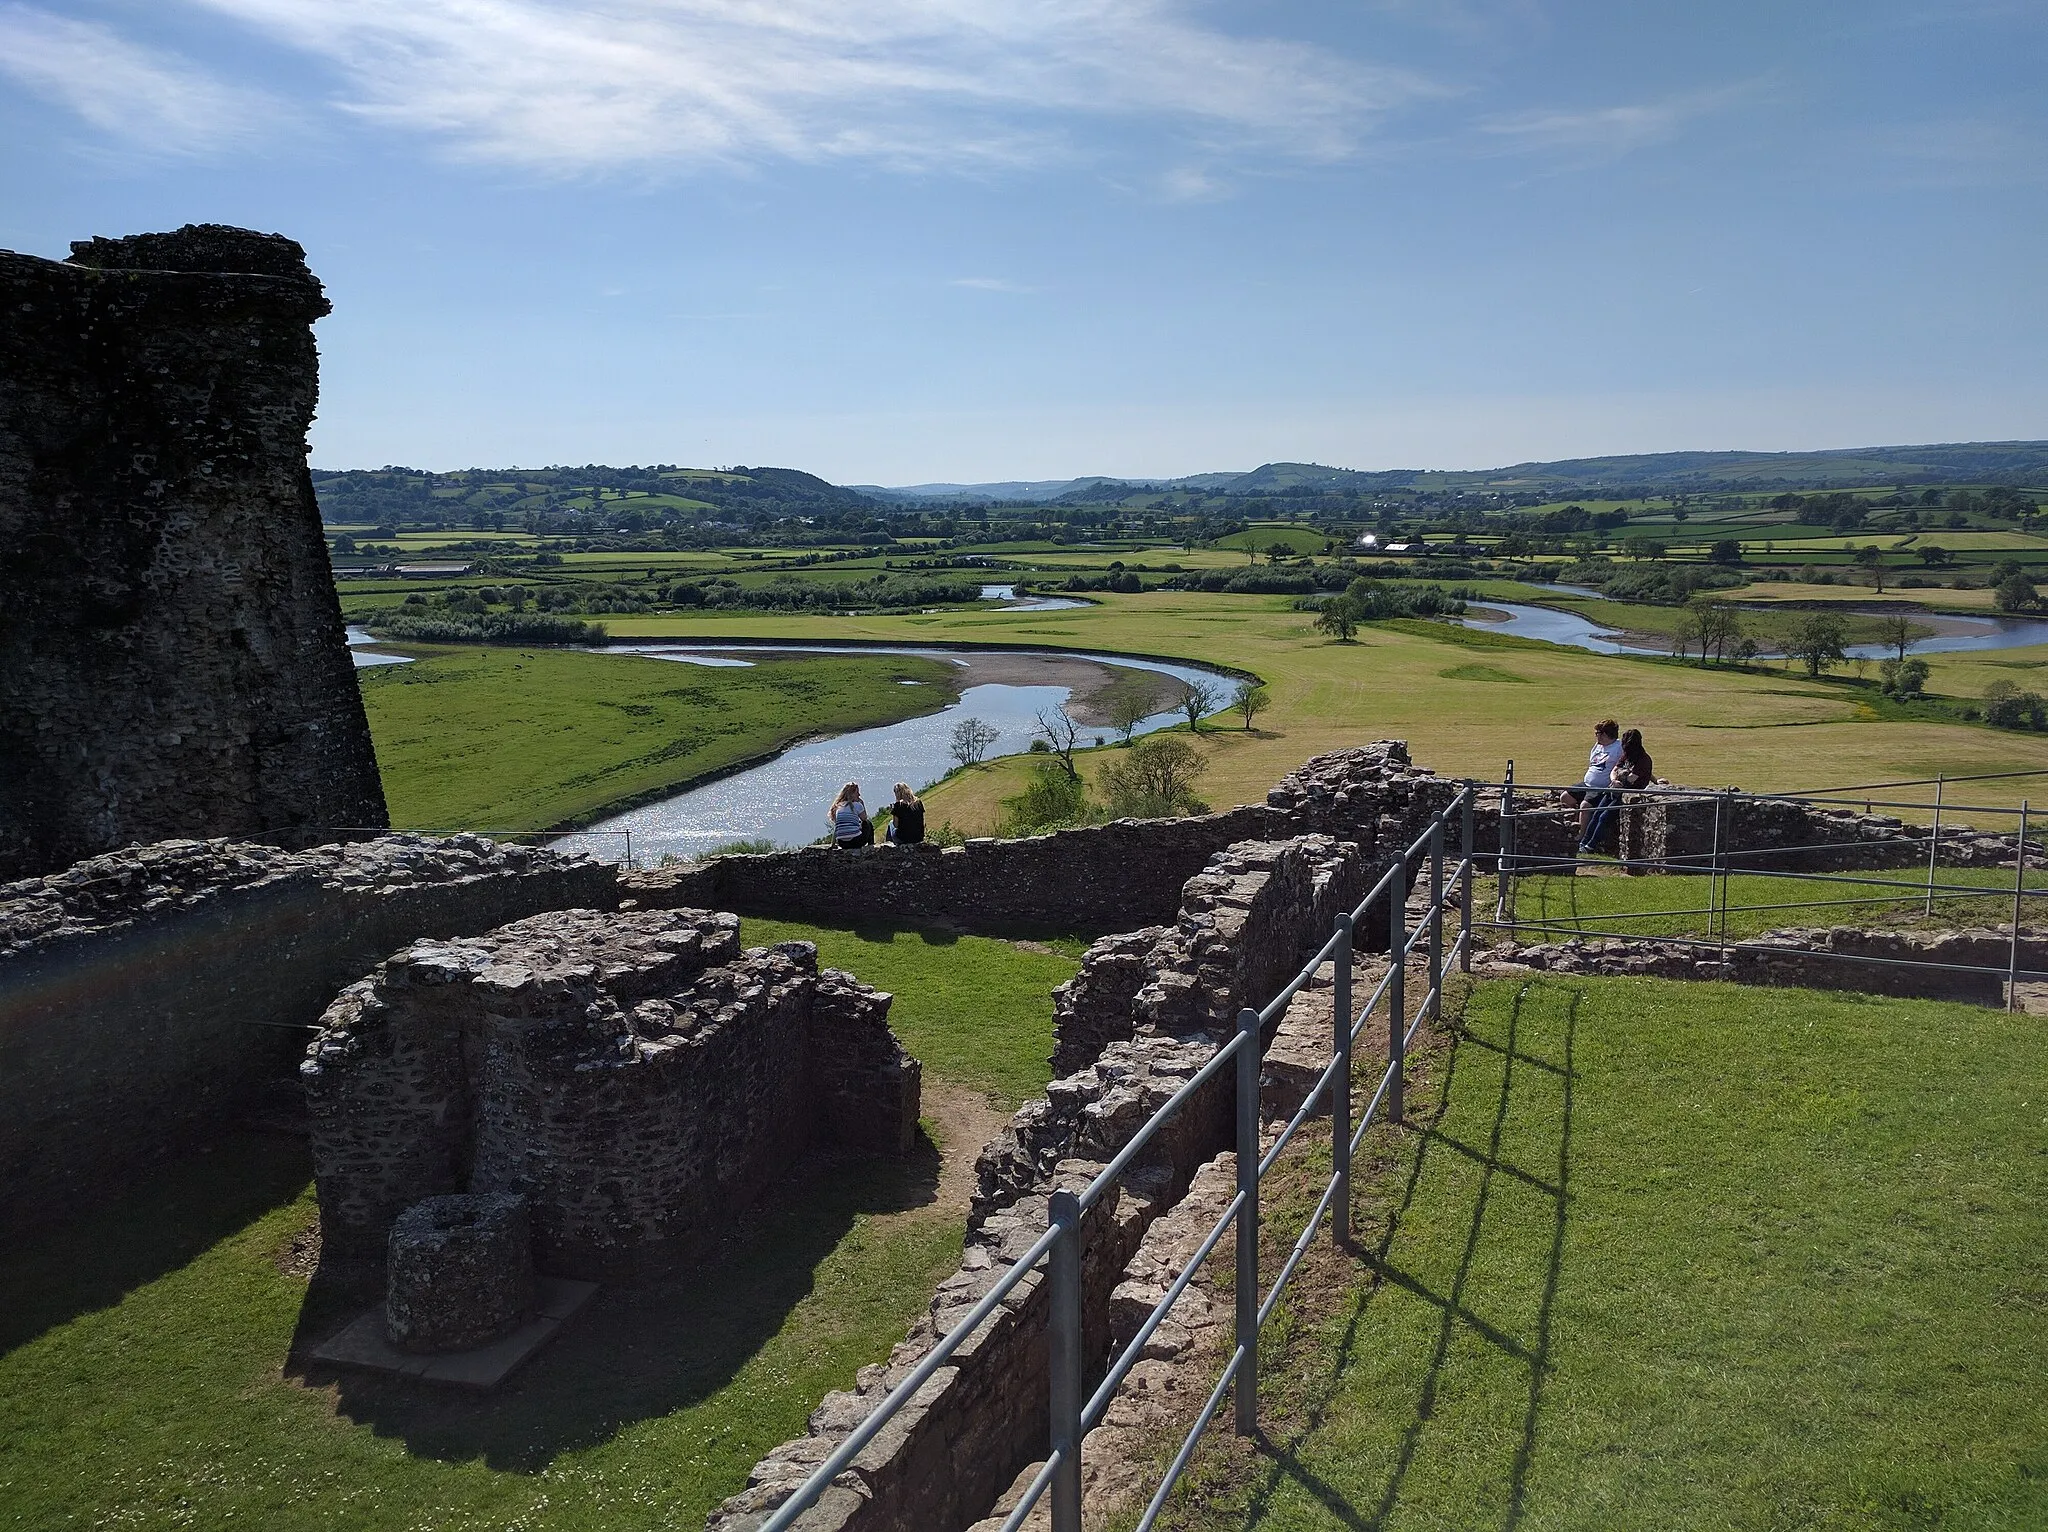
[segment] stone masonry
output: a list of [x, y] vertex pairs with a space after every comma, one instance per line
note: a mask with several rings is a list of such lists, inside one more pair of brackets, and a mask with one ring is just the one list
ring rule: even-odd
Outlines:
[[819, 972], [810, 943], [740, 951], [736, 916], [700, 911], [566, 911], [519, 921], [481, 937], [413, 943], [343, 992], [326, 1013], [301, 1069], [312, 1119], [312, 1144], [323, 1231], [323, 1257], [343, 1279], [376, 1267], [398, 1214], [421, 1199], [457, 1192], [518, 1194], [528, 1199], [538, 1266], [555, 1275], [618, 1281], [652, 1271], [691, 1251], [820, 1138], [897, 1155], [908, 1151], [918, 1122], [919, 1070], [885, 1025], [889, 998], [836, 971]]
[[229, 835], [299, 845], [335, 838], [330, 828], [386, 825], [385, 806], [306, 465], [306, 435], [318, 392], [312, 325], [330, 306], [294, 241], [208, 224], [171, 233], [78, 242], [64, 263], [0, 251], [0, 718], [0, 880], [39, 874], [138, 840]]
[[[1109, 988], [1064, 1003], [1087, 1010], [1090, 1032], [1061, 1044], [1095, 1056], [1020, 1110], [980, 1156], [963, 1263], [888, 1362], [862, 1369], [853, 1390], [828, 1396], [811, 1418], [809, 1434], [774, 1450], [708, 1524], [710, 1532], [752, 1532], [1044, 1230], [1051, 1192], [1085, 1185], [1211, 1057], [1242, 1005], [1260, 1005], [1281, 987], [1328, 930], [1328, 918], [1362, 894], [1362, 861], [1355, 845], [1313, 835], [1290, 842], [1231, 846], [1188, 883], [1174, 930], [1151, 933], [1147, 974], [1159, 993], [1142, 1019], [1113, 1020]], [[799, 1524], [807, 1532], [954, 1532], [981, 1517], [1022, 1465], [1044, 1453], [1046, 1425], [1045, 1297], [1042, 1270], [1027, 1278]], [[1150, 1226], [1184, 1196], [1195, 1172], [1228, 1143], [1235, 1084], [1228, 1070], [1195, 1094], [1082, 1224], [1083, 1347], [1088, 1366], [1100, 1375], [1112, 1342], [1111, 1298]]]
[[310, 1030], [338, 990], [399, 946], [422, 935], [468, 936], [540, 910], [616, 903], [615, 869], [583, 857], [459, 837], [396, 836], [294, 852], [227, 840], [161, 842], [86, 859], [56, 874], [0, 886], [0, 1223], [14, 1227], [64, 1218], [119, 1185], [132, 1168], [211, 1134], [267, 1089], [290, 1084]]

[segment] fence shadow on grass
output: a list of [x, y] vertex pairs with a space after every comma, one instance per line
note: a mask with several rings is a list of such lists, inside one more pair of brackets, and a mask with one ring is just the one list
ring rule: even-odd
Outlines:
[[134, 1290], [184, 1266], [264, 1214], [299, 1197], [312, 1175], [304, 1139], [280, 1134], [239, 1131], [225, 1134], [200, 1148], [137, 1174], [121, 1196], [58, 1227], [27, 1231], [0, 1244], [0, 1354], [10, 1351], [84, 1314], [113, 1306]]
[[[813, 1291], [815, 1269], [838, 1247], [861, 1215], [912, 1211], [934, 1203], [941, 1164], [936, 1146], [921, 1131], [912, 1155], [901, 1161], [821, 1153], [812, 1156], [748, 1209], [740, 1228], [672, 1274], [637, 1285], [605, 1287], [548, 1347], [497, 1390], [479, 1395], [318, 1364], [291, 1369], [305, 1384], [335, 1386], [340, 1414], [400, 1440], [415, 1454], [453, 1462], [481, 1460], [494, 1469], [534, 1473], [562, 1453], [601, 1444], [635, 1422], [664, 1416], [716, 1394], [781, 1329], [791, 1311]], [[333, 1295], [310, 1293], [292, 1349], [295, 1357], [361, 1308], [361, 1294], [346, 1308]], [[788, 1429], [798, 1430], [815, 1400], [807, 1394], [794, 1405]]]
[[[1497, 1043], [1468, 1030], [1459, 1034], [1437, 1100], [1447, 1109], [1462, 1051], [1471, 1046], [1501, 1057], [1501, 1081], [1485, 1148], [1465, 1143], [1443, 1131], [1440, 1118], [1422, 1129], [1400, 1200], [1366, 1258], [1380, 1280], [1355, 1303], [1313, 1396], [1303, 1401], [1294, 1428], [1280, 1441], [1261, 1431], [1255, 1445], [1272, 1467], [1246, 1507], [1245, 1526], [1263, 1524], [1276, 1490], [1287, 1480], [1316, 1499], [1337, 1525], [1358, 1530], [1383, 1528], [1394, 1513], [1436, 1411], [1439, 1386], [1458, 1328], [1462, 1325], [1521, 1364], [1528, 1373], [1528, 1393], [1509, 1479], [1508, 1501], [1498, 1510], [1506, 1530], [1521, 1524], [1551, 1364], [1554, 1308], [1562, 1267], [1568, 1213], [1576, 1031], [1582, 991], [1570, 990], [1565, 1005], [1562, 1062], [1545, 1059], [1522, 1049], [1523, 1006], [1534, 985], [1525, 985], [1514, 1001], [1504, 1042]], [[1302, 1456], [1342, 1393], [1342, 1383], [1367, 1329], [1374, 1298], [1384, 1288], [1397, 1289], [1439, 1311], [1433, 1347], [1386, 1483], [1368, 1508], [1356, 1495], [1319, 1474]], [[1495, 1177], [1507, 1177], [1546, 1196], [1553, 1204], [1552, 1230], [1532, 1345], [1507, 1333], [1470, 1309], [1463, 1300], [1479, 1251]], [[1392, 1263], [1392, 1246], [1415, 1201], [1433, 1154], [1467, 1158], [1480, 1167], [1458, 1266], [1447, 1291], [1440, 1292]], [[1501, 1153], [1518, 1066], [1558, 1077], [1561, 1107], [1555, 1180], [1505, 1160]]]

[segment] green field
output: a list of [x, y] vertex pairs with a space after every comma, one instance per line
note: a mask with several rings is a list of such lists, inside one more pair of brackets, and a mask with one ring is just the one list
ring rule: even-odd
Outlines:
[[[306, 1275], [287, 1258], [316, 1216], [302, 1141], [246, 1135], [139, 1179], [122, 1202], [58, 1231], [0, 1245], [0, 1526], [27, 1528], [260, 1528], [275, 1532], [402, 1528], [473, 1532], [697, 1529], [768, 1448], [799, 1434], [820, 1397], [887, 1353], [960, 1257], [965, 1190], [938, 1200], [939, 1155], [927, 1144], [907, 1163], [818, 1157], [751, 1211], [743, 1235], [670, 1284], [604, 1290], [560, 1338], [504, 1387], [484, 1399], [286, 1368], [295, 1335], [316, 1337], [348, 1313], [310, 1298]], [[747, 921], [744, 940], [816, 939], [823, 958], [896, 991], [895, 1023], [924, 1059], [928, 1118], [945, 1093], [993, 1091], [1005, 1103], [1040, 1089], [1048, 1074], [1052, 987], [1076, 971], [1072, 957], [985, 939], [866, 933]], [[967, 1187], [978, 1139], [940, 1144], [954, 1180]]]
[[[1678, 1529], [2034, 1529], [2048, 1521], [2048, 1278], [2039, 1259], [2048, 1189], [2048, 1036], [2035, 1019], [1952, 1005], [1651, 980], [1496, 980], [1477, 987], [1450, 1057], [1436, 1054], [1415, 1126], [1386, 1145], [1392, 1160], [1363, 1191], [1359, 1258], [1345, 1261], [1320, 1244], [1261, 1358], [1261, 1437], [1248, 1444], [1214, 1431], [1166, 1523], [1182, 1532], [1515, 1527], [1620, 1532]], [[1273, 1203], [1299, 1211], [1327, 1156], [1275, 1189]], [[1266, 1247], [1276, 1265], [1298, 1224], [1276, 1213]]]
[[808, 735], [872, 726], [935, 710], [956, 696], [956, 670], [949, 665], [908, 656], [763, 657], [753, 668], [711, 669], [649, 658], [536, 648], [393, 646], [418, 657], [410, 664], [375, 667], [359, 673], [393, 825], [403, 828], [535, 830], [588, 821], [603, 810], [779, 750]]

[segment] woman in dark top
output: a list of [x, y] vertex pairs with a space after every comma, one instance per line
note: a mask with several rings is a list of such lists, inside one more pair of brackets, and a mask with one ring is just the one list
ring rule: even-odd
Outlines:
[[1627, 789], [1640, 789], [1648, 787], [1655, 780], [1653, 760], [1644, 747], [1640, 731], [1631, 727], [1620, 735], [1621, 760], [1614, 773], [1613, 782], [1616, 787]]
[[925, 839], [925, 807], [907, 784], [899, 781], [894, 788], [894, 798], [887, 835], [889, 842], [899, 845], [919, 844]]

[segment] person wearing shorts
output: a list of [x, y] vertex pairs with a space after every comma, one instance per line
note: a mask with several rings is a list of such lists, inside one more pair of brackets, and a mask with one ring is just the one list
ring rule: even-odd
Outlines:
[[1567, 796], [1578, 808], [1578, 850], [1582, 855], [1592, 849], [1587, 840], [1594, 812], [1609, 801], [1614, 770], [1622, 761], [1618, 722], [1606, 718], [1594, 726], [1594, 739], [1581, 785], [1567, 790]]

